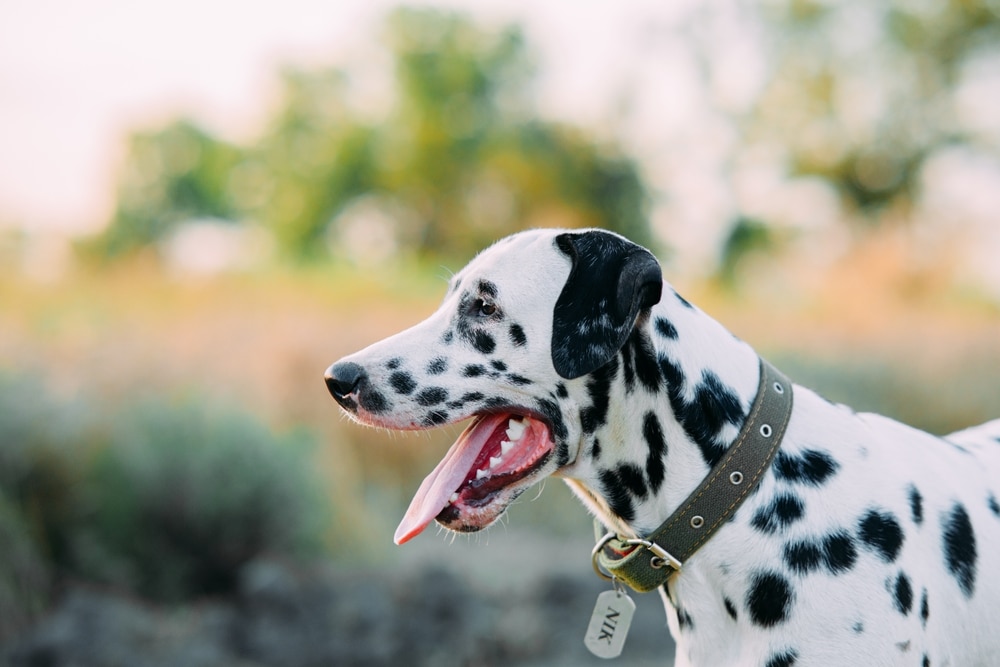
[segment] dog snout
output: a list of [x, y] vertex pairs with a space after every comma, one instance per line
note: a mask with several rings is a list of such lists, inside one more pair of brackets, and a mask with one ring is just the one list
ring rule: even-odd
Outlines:
[[352, 402], [350, 397], [357, 392], [367, 377], [365, 369], [357, 363], [341, 361], [333, 364], [325, 371], [325, 381], [328, 389], [335, 400], [342, 405], [346, 402]]

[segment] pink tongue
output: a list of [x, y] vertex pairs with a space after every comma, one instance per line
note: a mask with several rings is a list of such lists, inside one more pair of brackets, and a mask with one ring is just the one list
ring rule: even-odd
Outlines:
[[464, 481], [477, 456], [486, 444], [496, 428], [509, 419], [510, 415], [498, 414], [479, 418], [466, 428], [434, 470], [425, 478], [412, 500], [394, 535], [394, 542], [398, 545], [405, 543], [420, 533], [448, 504], [452, 495]]

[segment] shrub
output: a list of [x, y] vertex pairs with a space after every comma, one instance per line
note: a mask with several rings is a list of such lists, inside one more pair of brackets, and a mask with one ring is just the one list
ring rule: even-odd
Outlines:
[[28, 627], [43, 610], [47, 601], [50, 578], [50, 573], [38, 550], [35, 540], [29, 533], [20, 515], [6, 498], [0, 493], [0, 583], [0, 642], [15, 637]]
[[310, 439], [301, 433], [278, 437], [248, 412], [196, 402], [150, 401], [119, 407], [53, 399], [38, 379], [0, 374], [0, 541], [7, 553], [0, 557], [0, 615], [5, 615], [4, 603], [21, 598], [8, 590], [27, 560], [45, 561], [40, 569], [119, 586], [158, 600], [177, 600], [232, 590], [243, 565], [260, 554], [304, 558], [321, 552], [325, 528], [327, 499], [311, 463]]
[[108, 445], [94, 460], [87, 484], [86, 543], [77, 545], [75, 567], [92, 578], [110, 580], [157, 599], [174, 599], [232, 590], [241, 566], [263, 553], [305, 557], [320, 551], [324, 502], [318, 481], [308, 464], [306, 442], [301, 436], [279, 439], [248, 414], [232, 410], [211, 409], [191, 402], [174, 406], [146, 403], [127, 414], [111, 435]]

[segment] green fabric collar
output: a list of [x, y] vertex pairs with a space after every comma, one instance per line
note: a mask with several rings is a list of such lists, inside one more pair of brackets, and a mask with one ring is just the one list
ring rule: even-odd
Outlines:
[[734, 443], [702, 482], [664, 523], [649, 536], [641, 539], [623, 538], [611, 533], [601, 536], [603, 529], [595, 519], [595, 531], [599, 541], [592, 553], [595, 572], [604, 578], [622, 581], [638, 592], [647, 592], [662, 586], [738, 509], [756, 486], [770, 465], [780, 445], [790, 418], [793, 402], [793, 383], [761, 357], [759, 388], [746, 422]]

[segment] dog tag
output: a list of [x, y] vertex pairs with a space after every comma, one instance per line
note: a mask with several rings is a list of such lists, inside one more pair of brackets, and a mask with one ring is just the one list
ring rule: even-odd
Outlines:
[[599, 658], [615, 658], [621, 654], [635, 609], [635, 603], [627, 594], [616, 586], [614, 590], [605, 591], [599, 595], [585, 636], [584, 643], [590, 652]]

